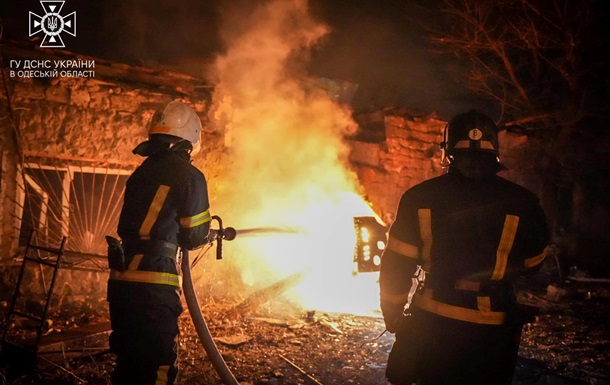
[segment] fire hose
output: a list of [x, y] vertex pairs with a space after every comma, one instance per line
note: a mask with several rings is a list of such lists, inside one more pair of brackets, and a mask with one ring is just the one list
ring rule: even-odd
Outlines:
[[[181, 264], [183, 276], [183, 289], [185, 298], [190, 315], [197, 333], [208, 356], [214, 368], [225, 385], [240, 385], [228, 367], [217, 347], [212, 337], [206, 322], [203, 316], [195, 290], [191, 274], [191, 265], [188, 250], [181, 249]], [[210, 231], [210, 239], [216, 242], [216, 259], [222, 259], [222, 246], [223, 240], [234, 240], [237, 234], [252, 235], [275, 232], [294, 233], [294, 230], [273, 228], [257, 228], [237, 230], [231, 227], [223, 228], [222, 221], [218, 216], [213, 216], [212, 219], [218, 222], [219, 228]], [[198, 261], [197, 257], [193, 262], [193, 267]]]
[[[212, 337], [201, 310], [192, 280], [190, 266], [188, 250], [181, 249], [182, 259], [181, 264], [183, 276], [183, 290], [188, 309], [195, 328], [205, 350], [214, 368], [225, 385], [239, 385], [239, 383], [231, 372], [219, 351]], [[216, 249], [217, 251], [216, 258], [221, 260], [222, 254], [222, 239], [230, 240], [234, 239], [236, 234], [235, 229], [230, 227], [225, 229], [223, 228], [221, 219], [216, 215], [211, 218], [218, 221], [219, 229], [211, 232], [212, 236], [217, 242]]]

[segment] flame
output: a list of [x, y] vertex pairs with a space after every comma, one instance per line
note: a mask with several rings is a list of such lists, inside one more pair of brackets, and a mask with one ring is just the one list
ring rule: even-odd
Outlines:
[[354, 216], [375, 215], [369, 204], [360, 196], [356, 175], [347, 168], [348, 147], [342, 139], [357, 128], [348, 109], [332, 100], [325, 92], [307, 87], [312, 81], [304, 72], [308, 53], [329, 30], [310, 16], [306, 0], [278, 0], [268, 2], [244, 15], [234, 14], [228, 25], [239, 26], [239, 30], [225, 31], [227, 52], [216, 59], [214, 75], [216, 85], [212, 108], [214, 122], [223, 128], [230, 162], [217, 202], [212, 202], [214, 211], [220, 214], [226, 224], [238, 228], [269, 226], [296, 229], [294, 233], [260, 237], [238, 238], [225, 249], [239, 265], [244, 282], [254, 285], [267, 285], [293, 273], [306, 272], [303, 280], [286, 295], [304, 307], [319, 310], [355, 313], [370, 313], [378, 308], [378, 287], [375, 273], [353, 276], [353, 256], [356, 238], [353, 221]]

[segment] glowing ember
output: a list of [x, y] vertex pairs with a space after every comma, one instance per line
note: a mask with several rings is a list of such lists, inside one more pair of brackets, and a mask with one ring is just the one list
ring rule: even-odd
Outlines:
[[349, 110], [341, 106], [320, 90], [310, 90], [304, 85], [312, 83], [302, 71], [307, 52], [329, 30], [309, 17], [306, 0], [281, 1], [271, 2], [244, 15], [234, 14], [226, 25], [241, 27], [239, 31], [225, 31], [228, 50], [216, 63], [215, 81], [217, 85], [213, 108], [215, 121], [225, 129], [230, 162], [218, 201], [212, 201], [214, 211], [222, 216], [225, 223], [238, 229], [265, 226], [297, 229], [296, 233], [259, 237], [241, 237], [226, 247], [232, 259], [239, 264], [245, 281], [252, 284], [267, 285], [290, 274], [302, 271], [307, 273], [299, 285], [288, 294], [304, 307], [322, 310], [358, 313], [369, 313], [378, 308], [378, 291], [375, 274], [369, 273], [355, 277], [352, 273], [355, 239], [353, 217], [375, 215], [369, 205], [359, 196], [356, 177], [346, 166], [348, 148], [343, 141], [343, 137], [356, 129]]

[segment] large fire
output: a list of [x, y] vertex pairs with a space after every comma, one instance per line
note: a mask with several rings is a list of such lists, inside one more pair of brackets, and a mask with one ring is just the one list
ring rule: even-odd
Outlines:
[[214, 79], [216, 86], [213, 109], [215, 122], [224, 129], [230, 160], [225, 180], [215, 182], [223, 184], [222, 192], [212, 204], [214, 212], [222, 216], [226, 224], [238, 228], [274, 227], [287, 232], [255, 237], [240, 237], [224, 248], [239, 265], [245, 282], [255, 285], [268, 285], [291, 274], [303, 272], [303, 280], [286, 294], [306, 308], [330, 311], [371, 314], [378, 306], [377, 276], [373, 273], [353, 275], [353, 256], [356, 239], [353, 217], [376, 215], [360, 194], [357, 179], [346, 165], [348, 148], [342, 139], [356, 129], [349, 110], [335, 101], [325, 91], [305, 86], [314, 82], [304, 72], [308, 52], [328, 31], [326, 26], [312, 20], [305, 0], [276, 0], [246, 11], [246, 15], [235, 12], [227, 18], [226, 25], [239, 28], [225, 29], [227, 51], [216, 60]]

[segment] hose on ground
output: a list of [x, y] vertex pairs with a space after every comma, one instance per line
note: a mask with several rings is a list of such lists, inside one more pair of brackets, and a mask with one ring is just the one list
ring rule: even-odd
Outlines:
[[188, 250], [181, 250], [182, 256], [181, 264], [183, 276], [183, 290], [188, 309], [195, 328], [205, 350], [214, 368], [225, 385], [240, 385], [228, 367], [217, 347], [211, 335], [201, 311], [194, 287], [191, 274]]

